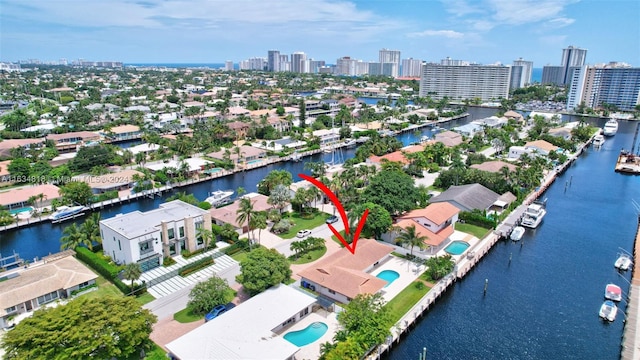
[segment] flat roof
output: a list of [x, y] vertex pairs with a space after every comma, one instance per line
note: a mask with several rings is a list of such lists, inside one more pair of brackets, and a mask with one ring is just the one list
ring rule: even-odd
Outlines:
[[313, 297], [286, 285], [281, 284], [251, 298], [233, 309], [206, 323], [166, 345], [167, 349], [175, 356], [182, 360], [201, 359], [286, 359], [296, 354], [299, 348], [271, 331], [276, 328], [303, 309], [311, 305], [316, 301]]

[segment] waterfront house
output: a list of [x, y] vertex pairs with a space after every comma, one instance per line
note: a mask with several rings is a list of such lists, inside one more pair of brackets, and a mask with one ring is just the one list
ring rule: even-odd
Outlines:
[[93, 285], [98, 276], [83, 264], [74, 258], [72, 250], [44, 257], [42, 262], [35, 263], [28, 267], [14, 269], [4, 273], [0, 277], [0, 328], [5, 328], [11, 325], [11, 318], [29, 312], [34, 311], [43, 306], [56, 300], [70, 298], [73, 292]]
[[508, 110], [510, 111], [505, 112], [504, 117], [505, 117], [509, 120], [513, 119], [519, 123], [524, 123], [524, 118], [521, 114], [516, 112], [512, 110]]
[[302, 291], [297, 290], [284, 284], [279, 284], [251, 298], [240, 304], [231, 311], [226, 312], [196, 328], [166, 345], [172, 359], [182, 360], [199, 359], [222, 359], [233, 360], [256, 359], [272, 359], [293, 360], [300, 348], [280, 336], [287, 329], [313, 312], [316, 299]]
[[141, 138], [142, 132], [138, 126], [134, 125], [122, 125], [113, 127], [104, 134], [112, 142], [116, 142], [137, 139]]
[[544, 140], [536, 140], [534, 141], [528, 142], [524, 145], [525, 149], [541, 155], [547, 156], [551, 151], [556, 151], [560, 148]]
[[37, 200], [37, 205], [40, 207], [45, 207], [50, 205], [52, 200], [60, 198], [59, 189], [57, 186], [49, 184], [42, 184], [40, 185], [24, 187], [3, 192], [0, 192], [0, 206], [6, 207], [7, 209], [12, 210], [23, 208], [32, 205], [30, 199], [37, 197], [41, 194], [43, 194], [43, 200]]
[[571, 129], [566, 127], [559, 127], [561, 128], [557, 128], [549, 129], [548, 134], [555, 137], [559, 137], [564, 139], [565, 140], [570, 140], [572, 136], [571, 131]]
[[290, 122], [281, 118], [272, 116], [267, 119], [267, 121], [276, 131], [281, 132], [285, 132], [290, 130], [291, 126]]
[[497, 160], [499, 161], [486, 161], [480, 164], [474, 164], [469, 167], [472, 168], [493, 173], [499, 173], [503, 167], [506, 167], [510, 173], [511, 172], [516, 171], [517, 167], [516, 165], [506, 162]]
[[236, 139], [243, 138], [245, 137], [247, 133], [250, 128], [250, 124], [248, 123], [243, 122], [239, 121], [235, 121], [227, 123], [227, 125], [231, 131], [235, 134]]
[[453, 147], [459, 145], [463, 142], [462, 135], [452, 131], [446, 131], [438, 133], [437, 133], [434, 138], [435, 142], [439, 142], [444, 144], [447, 147]]
[[125, 214], [119, 214], [114, 217], [100, 221], [100, 231], [104, 254], [110, 257], [118, 264], [137, 263], [144, 272], [161, 265], [165, 258], [180, 254], [184, 250], [191, 252], [204, 247], [204, 241], [198, 235], [199, 229], [211, 229], [211, 217], [208, 211], [178, 200], [166, 203], [160, 204], [159, 208], [145, 212], [135, 211]]
[[37, 139], [7, 139], [0, 141], [0, 157], [11, 157], [11, 150], [15, 148], [21, 148], [28, 149], [33, 146], [38, 148], [44, 146], [45, 138], [39, 138]]
[[474, 122], [470, 123], [453, 128], [453, 130], [457, 132], [466, 137], [471, 138], [475, 136], [477, 134], [481, 134], [484, 132], [484, 128], [481, 124], [473, 123]]
[[337, 143], [340, 139], [339, 129], [321, 129], [312, 132], [313, 136], [320, 138], [320, 147], [326, 146]]
[[11, 179], [10, 173], [8, 169], [9, 164], [10, 166], [11, 160], [6, 160], [8, 161], [0, 161], [0, 187], [9, 185], [13, 183]]
[[[242, 225], [236, 221], [238, 215], [237, 212], [240, 205], [240, 199], [237, 199], [229, 205], [218, 208], [212, 208], [209, 210], [212, 223], [221, 226], [225, 224], [231, 224], [241, 236], [249, 230], [245, 221]], [[268, 196], [256, 193], [249, 193], [242, 196], [242, 198], [249, 198], [253, 206], [254, 211], [266, 211], [273, 208], [273, 205], [268, 203]], [[287, 207], [282, 211], [287, 211], [291, 208]]]
[[174, 175], [177, 171], [184, 171], [187, 176], [195, 176], [203, 172], [213, 166], [213, 163], [207, 160], [199, 158], [188, 158], [180, 160], [173, 159], [144, 164], [144, 167], [154, 172], [165, 170], [169, 173], [173, 171]]
[[141, 172], [130, 169], [125, 169], [125, 170], [97, 176], [89, 175], [80, 175], [72, 177], [74, 181], [81, 181], [86, 183], [91, 187], [93, 194], [100, 194], [112, 191], [119, 191], [131, 189], [134, 187], [136, 180], [133, 179], [137, 175], [141, 177], [144, 175]]
[[78, 151], [81, 146], [86, 146], [98, 143], [101, 139], [100, 134], [94, 132], [84, 131], [73, 132], [58, 134], [50, 134], [46, 136], [46, 140], [53, 141], [59, 153], [72, 152]]
[[480, 184], [474, 183], [476, 184], [470, 184], [458, 186], [452, 186], [445, 191], [429, 200], [431, 204], [443, 202], [447, 202], [453, 205], [462, 211], [467, 211], [478, 210], [482, 211], [489, 210], [496, 202], [499, 199], [500, 195], [487, 188]]
[[343, 303], [347, 303], [360, 294], [375, 294], [386, 286], [388, 282], [369, 274], [389, 258], [394, 248], [386, 244], [370, 239], [359, 239], [357, 249], [353, 255], [348, 249], [343, 248], [337, 252], [323, 258], [299, 272], [303, 286], [312, 289], [321, 295]]
[[410, 162], [405, 156], [402, 151], [397, 151], [381, 156], [372, 155], [367, 158], [366, 163], [371, 164], [380, 165], [385, 162], [398, 162], [405, 166], [409, 164]]
[[[460, 211], [457, 207], [447, 202], [430, 203], [426, 208], [413, 210], [396, 219], [395, 227], [402, 229], [407, 229], [408, 227], [415, 226], [417, 236], [424, 236], [427, 238], [424, 242], [428, 248], [429, 254], [435, 254], [446, 246], [450, 241], [449, 237], [454, 233], [454, 224], [458, 219], [458, 215]], [[383, 234], [382, 239], [388, 242], [395, 243], [398, 235], [398, 231], [391, 231]]]
[[225, 159], [225, 154], [227, 150], [229, 151], [228, 158], [233, 162], [239, 164], [243, 162], [248, 162], [257, 160], [265, 158], [267, 154], [266, 150], [258, 148], [251, 146], [243, 145], [239, 147], [240, 151], [240, 155], [238, 155], [235, 147], [230, 148], [207, 154], [207, 156], [214, 159], [223, 160]]

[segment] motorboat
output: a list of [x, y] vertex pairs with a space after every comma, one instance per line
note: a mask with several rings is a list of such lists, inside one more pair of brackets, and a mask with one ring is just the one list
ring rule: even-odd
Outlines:
[[626, 254], [620, 254], [616, 261], [614, 265], [617, 269], [625, 271], [629, 269], [632, 264], [632, 260], [630, 256]]
[[599, 315], [602, 319], [612, 322], [615, 320], [617, 313], [617, 307], [614, 302], [610, 300], [606, 300], [601, 306], [600, 308]]
[[346, 141], [345, 140], [344, 146], [348, 148], [352, 148], [356, 146], [357, 143], [355, 139], [350, 139]]
[[541, 223], [543, 219], [546, 214], [546, 210], [543, 204], [535, 203], [531, 203], [527, 208], [524, 213], [523, 220], [522, 218], [521, 225], [530, 228], [537, 228], [540, 223]]
[[422, 143], [426, 142], [430, 140], [429, 136], [423, 135], [425, 136], [421, 136], [420, 142]]
[[614, 284], [611, 283], [606, 285], [605, 290], [605, 295], [604, 295], [606, 299], [614, 301], [621, 301], [622, 297], [622, 291], [620, 287]]
[[49, 219], [53, 222], [58, 222], [75, 217], [76, 215], [80, 215], [85, 208], [82, 206], [59, 206], [56, 211], [49, 216]]
[[595, 136], [593, 140], [593, 145], [596, 147], [600, 147], [605, 143], [605, 139], [604, 135], [600, 134], [599, 134]]
[[296, 152], [294, 152], [291, 156], [291, 160], [295, 162], [297, 162], [301, 161], [302, 157], [300, 153]]
[[525, 232], [525, 228], [521, 226], [516, 226], [513, 230], [510, 235], [510, 239], [514, 241], [517, 241], [521, 240]]
[[224, 205], [230, 202], [231, 197], [234, 193], [234, 191], [230, 190], [225, 191], [221, 190], [216, 190], [218, 191], [211, 192], [209, 197], [208, 197], [204, 200], [209, 203], [213, 206], [216, 207]]
[[603, 134], [606, 136], [611, 136], [615, 135], [618, 129], [618, 123], [616, 119], [609, 119], [605, 124], [603, 130]]

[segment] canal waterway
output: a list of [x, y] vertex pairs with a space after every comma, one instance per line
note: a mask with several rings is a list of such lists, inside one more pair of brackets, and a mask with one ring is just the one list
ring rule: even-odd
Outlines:
[[[599, 320], [598, 312], [603, 300], [605, 285], [612, 282], [621, 286], [626, 297], [629, 287], [630, 273], [619, 274], [613, 265], [621, 250], [631, 252], [637, 227], [637, 211], [631, 201], [640, 201], [640, 177], [614, 173], [614, 165], [621, 148], [629, 149], [632, 144], [636, 123], [620, 121], [618, 133], [608, 139], [600, 150], [589, 148], [546, 192], [547, 214], [539, 228], [527, 231], [521, 242], [499, 241], [486, 257], [463, 279], [457, 282], [434, 306], [407, 336], [386, 355], [387, 359], [415, 359], [426, 346], [428, 359], [619, 359], [625, 307], [624, 301], [620, 302], [617, 320], [611, 324]], [[599, 119], [594, 123], [602, 127], [605, 120]], [[488, 278], [487, 295], [482, 292]]]

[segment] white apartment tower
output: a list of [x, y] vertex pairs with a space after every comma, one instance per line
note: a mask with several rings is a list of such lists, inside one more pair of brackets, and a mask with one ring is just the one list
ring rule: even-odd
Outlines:
[[422, 65], [422, 61], [418, 59], [408, 58], [410, 59], [403, 59], [402, 64], [401, 77], [420, 77], [421, 69]]
[[[399, 77], [399, 71], [401, 59], [399, 50], [391, 50], [384, 48], [379, 51], [379, 61], [382, 65], [388, 63], [396, 64], [386, 68], [390, 68], [390, 73], [385, 73], [382, 75], [386, 75], [394, 77]], [[383, 65], [381, 66], [384, 68], [386, 67]]]
[[267, 64], [267, 70], [271, 72], [276, 72], [281, 71], [280, 62], [280, 52], [277, 50], [270, 50], [268, 51]]
[[225, 61], [225, 68], [224, 66], [225, 71], [233, 71], [234, 69], [234, 65], [233, 61]]
[[439, 100], [445, 97], [455, 100], [459, 100], [479, 98], [483, 100], [496, 100], [502, 98], [508, 98], [510, 81], [510, 67], [499, 65], [443, 65], [431, 63], [425, 63], [422, 67], [419, 96], [424, 97], [428, 96], [435, 100]]
[[569, 83], [574, 69], [584, 66], [586, 62], [587, 49], [583, 49], [571, 46], [566, 47], [563, 51], [561, 66], [563, 67], [563, 85]]
[[[532, 78], [533, 62], [531, 61], [527, 61], [521, 58], [517, 60], [513, 60], [512, 69], [511, 88], [522, 88], [531, 83]], [[519, 76], [514, 76], [513, 77], [514, 73], [519, 73]], [[514, 71], [515, 67], [520, 67], [515, 72]]]
[[309, 71], [305, 71], [306, 63], [307, 57], [305, 53], [303, 52], [294, 52], [291, 56], [291, 71], [293, 72], [300, 73], [304, 73]]

